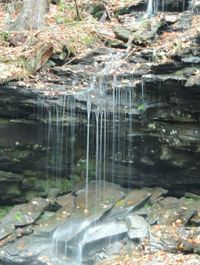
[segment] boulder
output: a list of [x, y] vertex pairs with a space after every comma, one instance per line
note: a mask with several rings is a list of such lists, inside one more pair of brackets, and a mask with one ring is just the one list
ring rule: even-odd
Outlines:
[[126, 222], [128, 229], [128, 235], [130, 239], [142, 239], [148, 236], [148, 232], [149, 226], [148, 224], [142, 216], [134, 215], [128, 215], [126, 218]]

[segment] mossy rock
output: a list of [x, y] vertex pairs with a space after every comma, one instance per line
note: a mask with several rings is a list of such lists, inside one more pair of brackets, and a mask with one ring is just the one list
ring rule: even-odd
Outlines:
[[151, 42], [152, 39], [155, 38], [156, 35], [159, 29], [162, 26], [163, 22], [161, 18], [161, 20], [157, 20], [154, 18], [151, 19], [153, 20], [148, 20], [146, 19], [142, 20], [140, 24], [138, 25], [138, 29], [134, 32], [131, 34], [130, 39], [131, 42], [137, 45], [142, 45], [142, 44], [146, 45], [146, 44]]
[[71, 180], [62, 178], [57, 178], [45, 176], [43, 175], [42, 177], [38, 175], [37, 176], [33, 175], [32, 176], [26, 177], [23, 183], [27, 188], [28, 189], [23, 192], [26, 201], [29, 201], [35, 197], [48, 197], [52, 195], [52, 190], [54, 194], [55, 191], [55, 196], [65, 194], [71, 191], [73, 184], [75, 180]]
[[16, 196], [17, 196], [17, 197], [21, 195], [21, 190], [19, 189], [19, 185], [17, 184], [11, 184], [8, 188], [6, 192], [7, 195], [10, 196], [8, 195]]
[[10, 210], [11, 210], [12, 206], [6, 206], [2, 205], [4, 206], [0, 206], [0, 220], [6, 216]]
[[105, 12], [105, 8], [103, 4], [96, 4], [98, 5], [93, 5], [87, 8], [89, 13], [96, 18], [99, 19], [102, 17], [104, 12]]
[[121, 40], [125, 42], [129, 42], [128, 41], [131, 35], [131, 31], [125, 28], [121, 27], [115, 27], [114, 30], [114, 32], [116, 36], [119, 40]]

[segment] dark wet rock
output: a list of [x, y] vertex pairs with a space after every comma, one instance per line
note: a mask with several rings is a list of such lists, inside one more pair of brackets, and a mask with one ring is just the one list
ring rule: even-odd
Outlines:
[[[38, 88], [34, 82], [12, 82], [3, 85], [0, 91], [0, 116], [13, 120], [5, 124], [0, 123], [0, 148], [0, 170], [13, 172], [22, 175], [23, 180], [18, 182], [7, 193], [4, 203], [8, 201], [15, 202], [23, 202], [33, 197], [37, 193], [41, 196], [56, 197], [51, 193], [62, 194], [71, 188], [62, 189], [57, 187], [48, 194], [47, 189], [36, 180], [42, 180], [46, 178], [44, 171], [55, 177], [55, 167], [57, 176], [67, 179], [75, 177], [84, 176], [85, 168], [80, 172], [77, 165], [80, 159], [85, 160], [85, 147], [87, 116], [86, 91], [91, 90], [91, 86], [106, 88], [103, 94], [96, 91], [91, 93], [92, 104], [91, 127], [91, 139], [95, 139], [96, 127], [95, 112], [99, 107], [106, 110], [107, 141], [109, 145], [107, 149], [107, 175], [110, 180], [114, 177], [116, 182], [127, 187], [162, 186], [172, 193], [182, 195], [187, 190], [199, 193], [200, 184], [199, 175], [200, 166], [199, 161], [199, 91], [199, 33], [192, 29], [196, 18], [191, 10], [185, 12], [180, 1], [167, 1], [164, 12], [149, 19], [145, 16], [146, 4], [143, 0], [125, 4], [126, 11], [121, 13], [116, 10], [110, 10], [116, 14], [119, 21], [117, 28], [127, 33], [123, 40], [127, 43], [130, 33], [134, 37], [133, 42], [130, 46], [122, 42], [118, 43], [128, 50], [102, 48], [94, 49], [82, 56], [61, 67], [52, 67], [49, 74], [41, 72], [37, 77], [44, 82], [42, 87]], [[61, 139], [60, 135], [56, 135], [56, 126], [64, 121], [63, 139], [69, 139], [69, 143], [58, 146], [63, 146], [62, 155], [62, 167], [56, 165], [56, 139]], [[120, 133], [116, 140], [119, 144], [117, 145], [115, 155], [112, 154], [112, 126], [115, 117], [115, 126]], [[50, 142], [53, 144], [48, 148], [47, 138], [49, 115], [52, 119], [51, 127], [52, 131]], [[70, 164], [71, 150], [78, 150], [74, 159], [74, 173]], [[38, 173], [33, 182], [31, 175], [23, 175], [28, 169]], [[122, 99], [116, 104], [114, 117], [112, 103], [113, 95], [117, 95], [116, 100]], [[74, 126], [75, 137], [68, 137], [70, 130]], [[66, 113], [64, 120], [61, 114], [57, 116], [60, 122], [56, 123], [56, 113]], [[182, 13], [173, 13], [176, 9], [174, 3], [178, 4], [178, 11]], [[122, 151], [122, 146], [128, 146], [130, 150]], [[52, 160], [47, 158], [48, 149], [52, 156]], [[95, 179], [95, 172], [91, 170], [91, 178]], [[112, 33], [111, 41], [117, 41]], [[34, 147], [36, 144], [40, 146], [35, 151]], [[70, 102], [73, 97], [74, 103], [73, 107]], [[73, 140], [74, 148], [70, 147]], [[69, 116], [75, 110], [76, 114]], [[100, 4], [104, 12], [105, 7]], [[159, 13], [163, 8], [159, 6]], [[72, 91], [75, 97], [71, 96]], [[192, 1], [192, 5], [197, 2]], [[63, 99], [65, 94], [65, 104]]]
[[121, 200], [116, 203], [115, 205], [107, 215], [106, 218], [107, 220], [120, 219], [118, 220], [122, 219], [128, 214], [139, 209], [148, 201], [151, 196], [151, 193], [147, 190], [143, 189], [139, 190], [135, 189], [127, 194], [124, 199]]
[[139, 29], [134, 32], [133, 32], [130, 38], [130, 43], [133, 43], [138, 45], [146, 44], [155, 37], [159, 29], [162, 25], [162, 19], [158, 18], [153, 18], [150, 20], [142, 21], [138, 28]]
[[179, 251], [187, 253], [199, 253], [199, 249], [200, 245], [198, 240], [200, 232], [198, 228], [196, 229], [194, 228], [190, 230], [185, 229], [184, 227], [162, 226], [153, 226], [150, 230], [150, 247], [152, 250], [161, 249], [167, 251], [174, 252]]
[[88, 195], [85, 189], [77, 193], [78, 194], [75, 201], [76, 208], [72, 214], [65, 221], [55, 232], [53, 237], [57, 241], [58, 247], [59, 252], [63, 253], [65, 246], [75, 255], [77, 242], [78, 241], [82, 242], [87, 234], [88, 230], [92, 226], [98, 223], [103, 219], [105, 214], [110, 211], [110, 210], [116, 202], [120, 200], [124, 197], [124, 193], [120, 190], [120, 186], [118, 185], [102, 181], [101, 182], [91, 181], [88, 186]]
[[[46, 254], [49, 247], [50, 250], [51, 244], [48, 240], [39, 237], [27, 236], [29, 237], [24, 236], [26, 237], [21, 238], [14, 242], [10, 243], [7, 245], [1, 248], [0, 259], [0, 261], [2, 265], [7, 264], [11, 264], [24, 265], [22, 264], [39, 265], [48, 264], [48, 262], [51, 258], [52, 257], [47, 257]], [[45, 255], [46, 257], [47, 260], [45, 260]]]
[[162, 199], [162, 196], [166, 196], [166, 195], [168, 192], [169, 191], [160, 187], [157, 187], [153, 188], [146, 188], [147, 192], [148, 190], [151, 195], [150, 199], [149, 199], [151, 204], [153, 204]]
[[168, 62], [164, 64], [156, 64], [152, 65], [151, 69], [152, 73], [157, 74], [162, 74], [173, 73], [178, 70], [182, 69], [183, 65], [181, 63], [172, 61], [173, 62]]
[[18, 227], [24, 227], [32, 224], [37, 221], [37, 220], [42, 214], [48, 206], [50, 203], [48, 200], [40, 198], [35, 198], [27, 204], [18, 205], [12, 208], [10, 212], [1, 220], [0, 227], [1, 231], [0, 238], [2, 239], [8, 236], [12, 233], [14, 233], [14, 229]]
[[158, 225], [160, 226], [154, 226], [150, 228], [150, 239], [149, 237], [150, 243], [150, 248], [153, 250], [160, 249], [171, 252], [177, 251], [177, 248], [180, 243], [181, 245], [181, 240], [184, 240], [188, 238], [190, 233], [183, 228], [178, 228], [171, 226], [162, 226]]
[[[169, 197], [163, 198], [167, 191], [161, 188], [147, 188], [134, 190], [126, 194], [125, 198], [119, 185], [104, 182], [100, 183], [94, 181], [89, 184], [89, 194], [88, 207], [86, 207], [85, 200], [85, 190], [81, 189], [75, 197], [71, 194], [64, 195], [57, 198], [56, 203], [62, 207], [55, 212], [49, 212], [50, 206], [46, 206], [42, 214], [34, 221], [34, 226], [31, 222], [17, 225], [13, 222], [12, 226], [5, 224], [4, 228], [13, 228], [9, 232], [8, 229], [0, 241], [1, 247], [0, 260], [3, 264], [15, 264], [19, 265], [24, 264], [36, 265], [40, 264], [63, 264], [67, 260], [73, 264], [81, 261], [85, 264], [92, 264], [96, 261], [118, 254], [119, 249], [129, 253], [134, 249], [144, 247], [145, 242], [149, 240], [149, 248], [152, 250], [163, 250], [173, 252], [196, 253], [200, 252], [199, 236], [200, 232], [198, 227], [190, 227], [198, 224], [197, 214], [200, 209], [199, 198], [196, 194], [195, 199], [191, 198], [192, 194], [188, 194], [189, 198], [183, 197], [179, 199], [174, 197]], [[95, 188], [100, 184], [100, 191], [105, 191], [100, 195]], [[28, 212], [28, 204], [22, 207]], [[114, 215], [111, 211], [115, 208]], [[10, 219], [10, 213], [6, 220]]]
[[117, 9], [116, 13], [118, 14], [116, 15], [120, 15], [129, 14], [133, 12], [135, 12], [142, 11], [146, 9], [146, 5], [145, 1], [141, 0], [136, 0], [132, 2], [129, 2], [125, 3], [125, 6], [121, 8]]
[[156, 223], [164, 225], [171, 225], [175, 224], [180, 225], [187, 225], [192, 218], [198, 213], [197, 203], [192, 202], [184, 197], [180, 199], [169, 197], [168, 197], [164, 199], [159, 201], [159, 202], [154, 204], [153, 206], [148, 208], [148, 213], [149, 211], [148, 217], [147, 219], [150, 224], [156, 224]]
[[99, 19], [101, 19], [104, 14], [105, 10], [106, 12], [105, 7], [105, 5], [100, 3], [99, 5], [98, 3], [95, 5], [86, 5], [86, 10], [92, 15], [96, 18]]
[[62, 196], [61, 196], [56, 199], [57, 203], [62, 207], [54, 213], [49, 215], [46, 215], [41, 218], [40, 219], [37, 223], [37, 225], [35, 229], [34, 230], [34, 234], [37, 235], [45, 237], [49, 237], [52, 236], [54, 231], [65, 222], [66, 222], [74, 210], [75, 208], [75, 197], [70, 194]]
[[186, 198], [190, 198], [196, 200], [200, 200], [200, 196], [196, 194], [194, 194], [190, 192], [187, 192], [184, 194]]
[[166, 210], [164, 214], [163, 213], [159, 219], [158, 223], [161, 224], [167, 224], [165, 225], [176, 223], [180, 223], [184, 225], [188, 224], [189, 220], [196, 214], [196, 211], [194, 210], [187, 210], [180, 208], [182, 209], [174, 210]]
[[139, 239], [144, 238], [148, 236], [148, 233], [149, 225], [142, 216], [136, 215], [132, 214], [134, 215], [128, 215], [126, 218], [126, 222], [128, 229], [128, 235], [130, 239]]
[[156, 83], [169, 83], [171, 82], [172, 84], [177, 82], [182, 82], [182, 83], [186, 82], [186, 77], [182, 76], [174, 75], [150, 75], [152, 74], [143, 76], [145, 84], [146, 83], [151, 83], [149, 82]]
[[188, 225], [192, 225], [191, 224], [197, 227], [200, 220], [200, 208], [199, 203], [200, 201], [197, 195], [189, 193], [188, 193], [186, 197], [182, 197], [180, 200], [181, 205], [182, 209], [193, 211], [194, 211], [194, 213], [192, 217], [189, 221]]
[[123, 243], [121, 242], [117, 242], [119, 241], [115, 242], [111, 244], [109, 244], [106, 250], [106, 254], [109, 256], [116, 255], [120, 255], [120, 252], [123, 246]]
[[[91, 210], [95, 207], [96, 208], [100, 207], [100, 209], [103, 208], [103, 209], [110, 208], [116, 203], [122, 199], [123, 199], [125, 195], [120, 186], [116, 184], [100, 180], [99, 182], [97, 181], [91, 181], [88, 186], [88, 195], [86, 192], [86, 186], [83, 191], [82, 189], [80, 192], [77, 192], [77, 197], [75, 203], [76, 203], [76, 207], [77, 209], [81, 209], [83, 211], [87, 210], [86, 215], [89, 214], [89, 215], [93, 213], [88, 212]], [[88, 205], [86, 205], [86, 197], [88, 197]]]
[[34, 223], [40, 216], [43, 212], [48, 206], [50, 204], [49, 200], [40, 198], [36, 198], [32, 200], [27, 204], [22, 204], [14, 206], [11, 210], [8, 215], [1, 220], [1, 225], [10, 223], [11, 224], [16, 227], [21, 227], [29, 225]]
[[92, 250], [92, 252], [96, 252], [102, 249], [102, 246], [106, 247], [109, 244], [113, 242], [118, 241], [124, 238], [127, 234], [127, 227], [125, 223], [117, 222], [113, 222], [109, 223], [105, 223], [101, 225], [101, 224], [88, 229], [84, 237], [85, 238], [78, 243], [83, 246], [82, 247], [83, 255], [88, 255]]

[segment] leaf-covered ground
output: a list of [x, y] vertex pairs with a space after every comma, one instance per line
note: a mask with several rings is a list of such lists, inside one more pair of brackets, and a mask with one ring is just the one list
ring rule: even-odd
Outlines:
[[[52, 55], [58, 54], [59, 57], [70, 63], [74, 58], [83, 56], [88, 51], [94, 48], [107, 46], [116, 41], [116, 46], [122, 45], [127, 50], [127, 54], [140, 50], [145, 47], [149, 47], [154, 50], [156, 59], [164, 63], [170, 60], [170, 58], [181, 54], [194, 44], [193, 39], [199, 33], [200, 15], [193, 16], [191, 25], [187, 30], [183, 31], [173, 30], [170, 26], [165, 23], [166, 19], [164, 14], [159, 14], [152, 22], [144, 17], [140, 22], [129, 14], [129, 11], [125, 11], [128, 7], [136, 5], [142, 0], [116, 0], [101, 2], [97, 0], [86, 0], [78, 1], [79, 12], [81, 20], [77, 22], [77, 15], [75, 6], [73, 1], [66, 0], [62, 0], [59, 5], [51, 5], [50, 9], [45, 18], [45, 27], [39, 31], [32, 31], [18, 32], [9, 30], [10, 24], [14, 23], [19, 13], [19, 7], [15, 11], [2, 4], [0, 6], [0, 70], [1, 72], [0, 83], [11, 80], [20, 80], [29, 77], [37, 72], [47, 64]], [[155, 39], [145, 40], [156, 19], [164, 27], [168, 29], [162, 34], [159, 33]], [[119, 27], [132, 34], [133, 45], [129, 39], [128, 43], [122, 41], [116, 32]]]
[[186, 254], [188, 255], [180, 254], [168, 253], [163, 251], [159, 251], [154, 253], [148, 253], [136, 251], [128, 255], [122, 255], [116, 258], [109, 261], [100, 262], [98, 265], [199, 265], [200, 263], [200, 256], [199, 256], [195, 254]]

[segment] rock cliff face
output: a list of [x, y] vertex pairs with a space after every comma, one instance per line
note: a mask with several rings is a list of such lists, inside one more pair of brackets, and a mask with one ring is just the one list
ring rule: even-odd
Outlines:
[[[199, 193], [200, 189], [200, 93], [200, 34], [198, 26], [200, 19], [198, 13], [199, 1], [185, 1], [184, 7], [182, 1], [177, 1], [176, 10], [172, 2], [166, 1], [164, 11], [150, 18], [144, 18], [144, 11], [137, 11], [147, 6], [141, 1], [135, 1], [139, 3], [119, 11], [119, 17], [120, 25], [112, 29], [116, 36], [116, 40], [108, 40], [107, 47], [93, 50], [83, 57], [73, 61], [71, 65], [55, 66], [51, 69], [49, 74], [41, 72], [40, 77], [42, 84], [30, 84], [28, 88], [25, 82], [13, 82], [2, 84], [0, 91], [0, 182], [1, 202], [21, 202], [32, 198], [35, 194], [47, 196], [49, 192], [63, 193], [71, 188], [68, 182], [55, 187], [55, 178], [72, 180], [85, 177], [85, 169], [89, 108], [91, 103], [90, 128], [90, 154], [89, 177], [94, 179], [98, 170], [105, 174], [107, 180], [111, 180], [126, 186], [163, 186], [173, 193], [182, 193], [187, 190]], [[142, 14], [144, 19], [137, 19]]]

